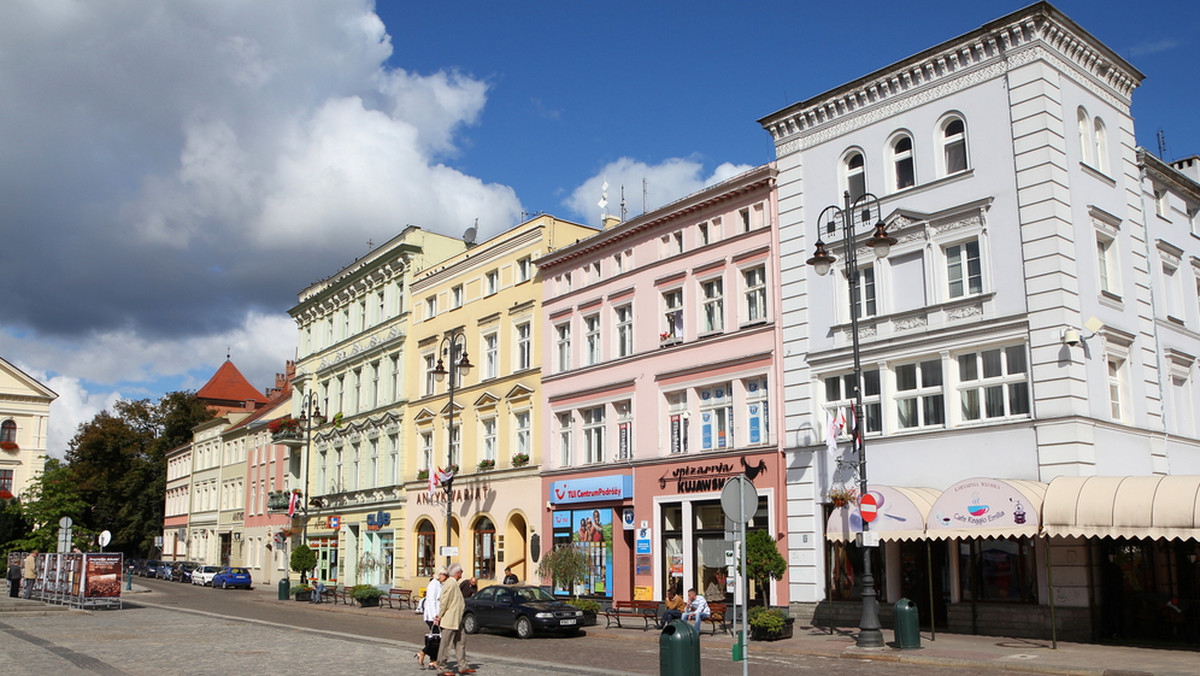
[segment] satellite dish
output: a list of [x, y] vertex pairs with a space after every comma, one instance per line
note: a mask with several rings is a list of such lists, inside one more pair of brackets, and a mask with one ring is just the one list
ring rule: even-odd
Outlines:
[[477, 220], [476, 225], [470, 227], [464, 232], [463, 239], [468, 246], [472, 246], [476, 244], [477, 230]]

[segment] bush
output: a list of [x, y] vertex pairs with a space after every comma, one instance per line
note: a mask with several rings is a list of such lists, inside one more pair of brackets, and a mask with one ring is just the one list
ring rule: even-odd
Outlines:
[[293, 595], [310, 592], [314, 590], [314, 586], [307, 584], [298, 584], [291, 587], [290, 592]]
[[785, 611], [779, 608], [764, 608], [760, 606], [750, 607], [748, 615], [748, 620], [751, 627], [765, 632], [772, 633], [782, 632], [785, 626], [788, 615]]
[[585, 612], [590, 612], [597, 615], [601, 609], [600, 603], [587, 599], [569, 599], [565, 603]]
[[562, 544], [544, 553], [537, 569], [538, 576], [544, 580], [552, 580], [557, 587], [565, 587], [573, 593], [576, 586], [586, 580], [591, 572], [591, 559], [581, 548], [571, 544]]
[[317, 558], [315, 553], [311, 548], [304, 544], [299, 544], [292, 552], [290, 559], [290, 567], [293, 572], [302, 574], [315, 568], [317, 563]]
[[370, 599], [376, 599], [382, 596], [383, 592], [372, 585], [363, 584], [359, 584], [351, 587], [351, 597], [358, 601], [362, 601]]

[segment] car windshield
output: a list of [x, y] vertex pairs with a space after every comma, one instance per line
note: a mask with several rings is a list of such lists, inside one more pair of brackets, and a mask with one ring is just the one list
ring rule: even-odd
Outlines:
[[555, 601], [554, 597], [542, 589], [537, 587], [526, 587], [517, 589], [516, 592], [518, 599], [523, 602], [538, 601]]
[[202, 572], [216, 572], [220, 571], [220, 568], [216, 566], [206, 566], [202, 568]]

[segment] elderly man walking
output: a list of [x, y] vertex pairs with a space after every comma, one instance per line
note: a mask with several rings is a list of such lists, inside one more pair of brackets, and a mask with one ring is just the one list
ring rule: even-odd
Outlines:
[[464, 597], [458, 583], [464, 574], [461, 564], [455, 563], [448, 568], [449, 579], [443, 583], [440, 598], [439, 612], [436, 622], [441, 628], [442, 639], [437, 662], [442, 671], [440, 676], [452, 676], [455, 672], [446, 668], [446, 661], [452, 650], [456, 652], [457, 661], [456, 666], [459, 674], [467, 674], [476, 672], [467, 664], [465, 647], [461, 622], [465, 607]]
[[24, 584], [22, 594], [23, 598], [30, 599], [36, 579], [37, 560], [39, 552], [36, 549], [27, 555], [23, 562], [23, 582]]

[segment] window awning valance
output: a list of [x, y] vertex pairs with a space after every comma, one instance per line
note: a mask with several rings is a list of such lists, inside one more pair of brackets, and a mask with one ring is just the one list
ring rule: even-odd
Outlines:
[[1032, 480], [973, 478], [960, 481], [943, 491], [931, 507], [926, 523], [925, 536], [930, 539], [974, 538], [1032, 537], [1039, 533], [1040, 515], [1048, 484]]
[[[925, 537], [925, 522], [931, 506], [940, 494], [936, 489], [919, 487], [900, 487], [881, 485], [869, 485], [869, 492], [875, 493], [879, 504], [875, 521], [870, 524], [870, 531], [878, 534], [881, 541], [917, 540]], [[847, 541], [855, 538], [855, 534], [862, 531], [862, 521], [857, 504], [835, 507], [826, 523], [826, 538], [832, 541]]]
[[1077, 477], [1058, 477], [1051, 481], [1045, 495], [1043, 511], [1043, 531], [1048, 536], [1109, 537], [1200, 540], [1200, 475], [1158, 476]]

